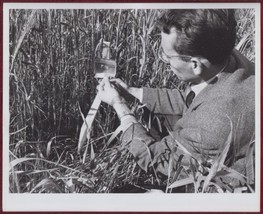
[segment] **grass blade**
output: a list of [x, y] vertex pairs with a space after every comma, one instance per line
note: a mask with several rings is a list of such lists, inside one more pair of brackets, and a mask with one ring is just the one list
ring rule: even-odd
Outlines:
[[176, 181], [169, 186], [168, 188], [171, 189], [182, 186], [187, 185], [193, 183], [194, 183], [192, 179], [190, 178], [187, 178], [183, 179]]
[[14, 160], [10, 162], [10, 167], [11, 169], [15, 167], [17, 165], [24, 162], [34, 160], [37, 158], [17, 158], [19, 159], [14, 159]]
[[69, 167], [64, 165], [60, 164], [50, 161], [46, 160], [47, 159], [35, 158], [20, 158], [16, 159], [10, 162], [10, 170], [14, 168], [16, 165], [29, 161], [37, 160], [45, 162], [51, 164], [62, 167], [63, 168], [67, 169], [71, 171], [74, 171], [79, 173], [83, 173], [82, 171], [75, 169]]
[[48, 142], [47, 147], [46, 153], [46, 157], [49, 157], [51, 150], [51, 146], [53, 142], [53, 140], [57, 137], [52, 137], [50, 141]]
[[62, 191], [58, 185], [51, 179], [50, 178], [46, 178], [42, 180], [29, 192], [32, 193], [37, 189], [41, 187], [45, 189], [44, 190], [48, 191], [49, 192], [55, 192], [62, 193]]
[[34, 19], [36, 11], [37, 10], [32, 10], [32, 11], [29, 17], [27, 22], [24, 27], [24, 29], [19, 38], [17, 43], [13, 54], [12, 55], [12, 60], [10, 70], [11, 71], [13, 70], [14, 62], [18, 53], [19, 50], [26, 35], [31, 29], [34, 24]]
[[88, 114], [85, 119], [83, 115], [81, 112], [82, 118], [84, 118], [84, 122], [81, 128], [80, 135], [79, 134], [78, 149], [78, 153], [79, 153], [87, 139], [91, 138], [90, 137], [91, 129], [92, 129], [92, 125], [98, 110], [101, 103], [101, 101], [97, 95], [88, 113]]
[[120, 132], [123, 132], [129, 128], [133, 123], [122, 123], [113, 133], [110, 138], [107, 142], [107, 144], [106, 142], [107, 148], [113, 140], [117, 137]]
[[202, 191], [203, 192], [205, 191], [209, 184], [209, 183], [216, 174], [219, 171], [224, 167], [224, 163], [232, 141], [233, 133], [233, 126], [231, 121], [230, 120], [230, 125], [231, 127], [230, 132], [224, 146], [224, 148], [223, 150], [215, 160], [211, 167], [210, 171], [205, 180], [204, 183]]

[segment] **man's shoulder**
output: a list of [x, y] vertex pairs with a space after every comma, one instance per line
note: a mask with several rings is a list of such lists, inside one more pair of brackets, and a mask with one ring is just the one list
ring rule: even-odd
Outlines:
[[231, 56], [232, 57], [234, 58], [236, 64], [235, 68], [236, 70], [239, 69], [245, 70], [246, 73], [252, 75], [254, 75], [255, 71], [255, 64], [246, 58], [243, 54], [238, 51], [239, 50], [234, 49]]
[[226, 72], [221, 75], [224, 76], [218, 85], [222, 84], [222, 86], [226, 89], [222, 91], [224, 91], [227, 93], [229, 90], [229, 93], [235, 91], [242, 93], [243, 93], [244, 89], [246, 91], [254, 91], [255, 79], [255, 67], [254, 63], [251, 62], [237, 50], [233, 50], [233, 52], [230, 58], [229, 67], [229, 68]]
[[241, 54], [235, 50], [231, 56], [230, 62], [227, 70], [218, 75], [218, 81], [213, 84], [210, 84], [204, 92], [200, 98], [211, 104], [219, 105], [223, 105], [230, 109], [231, 105], [237, 107], [236, 105], [249, 105], [246, 103], [254, 103], [253, 101], [255, 98], [255, 84], [254, 65]]

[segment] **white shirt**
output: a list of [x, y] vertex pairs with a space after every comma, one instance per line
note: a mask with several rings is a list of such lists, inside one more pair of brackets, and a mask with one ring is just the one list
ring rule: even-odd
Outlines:
[[206, 86], [216, 78], [217, 78], [219, 74], [223, 71], [224, 71], [227, 66], [229, 62], [229, 58], [223, 68], [218, 72], [220, 73], [216, 73], [218, 74], [207, 81], [201, 83], [196, 85], [192, 85], [190, 86], [192, 91], [196, 92], [195, 93], [195, 96], [201, 92]]
[[195, 92], [195, 96], [201, 92], [206, 86], [216, 78], [217, 78], [217, 75], [213, 77], [207, 81], [201, 83], [196, 85], [191, 85], [190, 88], [191, 86], [191, 90]]

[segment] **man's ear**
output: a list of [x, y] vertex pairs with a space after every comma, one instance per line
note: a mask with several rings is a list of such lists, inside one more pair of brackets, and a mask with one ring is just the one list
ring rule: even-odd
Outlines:
[[210, 62], [207, 59], [199, 57], [193, 57], [191, 60], [191, 65], [194, 73], [198, 76], [202, 76], [202, 73], [207, 70], [210, 66]]

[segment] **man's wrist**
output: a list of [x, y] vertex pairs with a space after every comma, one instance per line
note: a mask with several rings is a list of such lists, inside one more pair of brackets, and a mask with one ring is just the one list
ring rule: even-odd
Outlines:
[[122, 102], [117, 102], [113, 104], [113, 107], [117, 113], [119, 120], [120, 118], [121, 124], [133, 123], [137, 123], [137, 121], [134, 114], [130, 109], [127, 104], [127, 102], [123, 101], [125, 102], [120, 101]]
[[138, 123], [137, 122], [137, 121], [134, 115], [133, 114], [129, 115], [125, 115], [120, 118], [121, 124]]
[[122, 117], [125, 115], [131, 115], [132, 113], [132, 112], [125, 101], [121, 101], [119, 102], [115, 102], [113, 105], [113, 107], [117, 113], [118, 116], [121, 120], [121, 116]]

